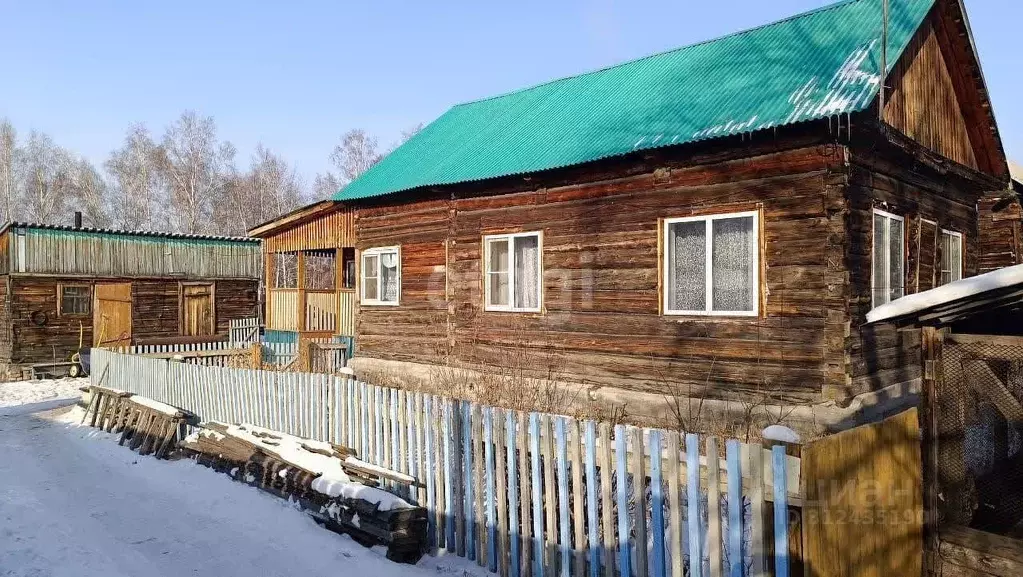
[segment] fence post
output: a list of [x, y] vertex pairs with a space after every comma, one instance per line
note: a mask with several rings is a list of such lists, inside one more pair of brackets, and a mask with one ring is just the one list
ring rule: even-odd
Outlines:
[[250, 345], [250, 364], [253, 369], [262, 369], [262, 345], [258, 342]]

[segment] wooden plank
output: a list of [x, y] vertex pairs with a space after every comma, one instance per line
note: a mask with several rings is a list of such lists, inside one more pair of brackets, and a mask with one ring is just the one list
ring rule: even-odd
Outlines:
[[575, 420], [569, 422], [570, 439], [571, 443], [570, 448], [572, 501], [573, 509], [572, 523], [574, 530], [573, 540], [574, 550], [573, 561], [574, 577], [584, 577], [586, 560], [585, 503], [583, 484], [583, 471], [584, 465], [582, 456], [583, 434], [583, 423]]
[[787, 478], [786, 469], [786, 451], [784, 446], [773, 446], [772, 451], [772, 457], [774, 484], [774, 537], [775, 577], [789, 577], [788, 507], [786, 500], [787, 496], [786, 483]]
[[615, 425], [615, 454], [617, 482], [616, 498], [617, 502], [619, 563], [619, 569], [621, 577], [628, 577], [632, 576], [631, 563], [631, 553], [632, 543], [629, 522], [629, 506], [627, 454], [627, 428], [623, 425]]
[[[803, 510], [803, 543], [804, 565], [818, 575], [919, 575], [922, 571], [923, 548], [922, 523], [923, 500], [921, 475], [922, 471], [918, 411], [913, 409], [879, 423], [863, 426], [801, 446], [801, 464], [805, 495]], [[856, 523], [835, 523], [834, 519], [857, 519]], [[850, 487], [869, 487], [870, 490], [849, 491]]]
[[743, 549], [743, 519], [744, 513], [741, 462], [741, 443], [736, 440], [728, 440], [726, 444], [728, 489], [727, 503], [728, 509], [728, 559], [729, 575], [733, 577], [742, 577], [744, 568]]
[[681, 545], [683, 532], [682, 527], [680, 475], [680, 450], [679, 433], [673, 431], [668, 433], [668, 468], [669, 506], [671, 571], [672, 577], [683, 577], [684, 573], [683, 555]]
[[724, 577], [720, 507], [721, 500], [720, 495], [720, 466], [715, 466], [719, 461], [717, 440], [711, 435], [706, 441], [707, 461], [708, 465], [707, 469], [708, 513], [708, 531], [707, 544], [709, 563], [709, 577]]
[[635, 540], [634, 549], [635, 569], [638, 575], [646, 575], [648, 571], [647, 554], [648, 530], [647, 526], [646, 473], [645, 467], [643, 429], [629, 429], [632, 444], [631, 464], [632, 482], [632, 496], [634, 515]]
[[520, 567], [524, 577], [533, 575], [532, 570], [533, 524], [530, 517], [533, 492], [532, 483], [534, 478], [530, 468], [531, 462], [532, 436], [527, 433], [527, 416], [519, 411], [517, 415], [517, 438], [522, 441], [518, 443], [520, 488], [519, 492], [521, 535], [521, 558]]
[[477, 542], [477, 512], [475, 496], [479, 487], [476, 481], [475, 468], [478, 463], [474, 449], [474, 419], [475, 407], [473, 403], [466, 401], [462, 402], [463, 463], [465, 543], [467, 559], [475, 561], [478, 555]]
[[474, 517], [475, 523], [474, 530], [476, 555], [478, 564], [482, 567], [488, 566], [487, 554], [488, 550], [486, 540], [487, 534], [485, 528], [486, 519], [484, 501], [484, 466], [483, 439], [481, 417], [481, 407], [473, 404], [471, 408], [473, 461], [474, 505]]
[[612, 478], [612, 457], [611, 428], [608, 423], [600, 423], [598, 428], [599, 436], [599, 449], [598, 453], [600, 472], [601, 532], [602, 554], [604, 577], [614, 577], [614, 554], [615, 532], [613, 521]]
[[484, 434], [483, 438], [484, 450], [485, 480], [486, 490], [485, 498], [486, 520], [486, 560], [489, 571], [497, 572], [497, 514], [495, 469], [493, 409], [489, 407], [483, 407]]
[[[592, 421], [585, 421], [585, 446], [587, 518], [589, 561], [589, 577], [600, 577], [600, 562], [601, 554], [600, 549], [598, 508], [596, 455], [597, 451], [596, 432], [596, 424]], [[605, 502], [605, 507], [609, 506], [609, 502]]]
[[[448, 551], [458, 554], [459, 548], [456, 543], [456, 533], [460, 536], [457, 520], [460, 516], [456, 498], [455, 485], [460, 472], [455, 441], [457, 434], [457, 429], [455, 423], [455, 410], [454, 401], [447, 399], [443, 399], [443, 442], [445, 464], [444, 468], [445, 530], [445, 539]], [[461, 554], [464, 555], [464, 549]]]
[[1018, 540], [959, 526], [947, 525], [941, 528], [939, 551], [940, 558], [943, 563], [956, 566], [956, 574], [964, 573], [968, 570], [973, 570], [979, 574], [1003, 577], [1023, 575], [1023, 544]]
[[[560, 558], [560, 577], [569, 577], [572, 552], [570, 532], [569, 507], [568, 451], [567, 431], [565, 418], [555, 416], [554, 421], [556, 452], [555, 461], [557, 468], [557, 496], [558, 534]], [[553, 502], [549, 502], [547, 507], [552, 508]]]
[[750, 538], [750, 552], [752, 560], [750, 572], [750, 577], [764, 577], [766, 573], [764, 538], [765, 533], [764, 522], [765, 501], [764, 496], [764, 459], [762, 447], [758, 445], [746, 445], [749, 457], [750, 475], [749, 497], [751, 505]]
[[431, 550], [436, 550], [440, 540], [438, 536], [438, 514], [440, 510], [437, 503], [436, 494], [436, 481], [434, 473], [436, 466], [434, 462], [435, 454], [434, 435], [429, 432], [435, 429], [433, 425], [435, 421], [432, 409], [432, 396], [425, 396], [424, 403], [425, 422], [429, 425], [425, 429], [426, 434], [424, 439], [425, 445], [424, 455], [428, 472], [425, 476], [426, 486], [426, 495], [425, 504], [427, 508], [428, 536], [428, 544]]
[[532, 574], [536, 577], [543, 577], [546, 562], [543, 543], [544, 529], [544, 515], [542, 503], [541, 462], [541, 434], [540, 419], [538, 413], [530, 413], [529, 418], [529, 425], [531, 468], [531, 479], [532, 491], [531, 495], [532, 511], [532, 547], [533, 565]]
[[980, 395], [991, 401], [1008, 421], [1015, 424], [1023, 423], [1023, 405], [1007, 386], [1005, 382], [996, 374], [987, 361], [983, 360], [964, 360], [964, 369], [974, 372], [974, 375], [983, 379], [971, 378], [966, 379], [971, 387]]
[[543, 468], [544, 502], [550, 505], [543, 508], [545, 514], [544, 551], [544, 560], [545, 568], [550, 568], [553, 572], [556, 563], [557, 543], [557, 512], [555, 467], [554, 438], [551, 417], [546, 414], [540, 414], [542, 463]]
[[[650, 504], [651, 508], [652, 557], [651, 576], [656, 577], [665, 577], [665, 528], [663, 508], [664, 502], [662, 483], [662, 473], [661, 430], [651, 430], [649, 436], [649, 446], [651, 462], [650, 470], [651, 498]], [[645, 547], [641, 543], [641, 549]]]
[[525, 451], [520, 448], [518, 441], [525, 438], [518, 433], [516, 417], [518, 413], [508, 410], [505, 416], [506, 453], [508, 477], [508, 542], [509, 546], [508, 561], [508, 576], [513, 577], [520, 577], [520, 570], [522, 566], [521, 551], [522, 544], [520, 527], [524, 524], [524, 517], [519, 516], [519, 508], [525, 500], [519, 490], [519, 478], [526, 479], [525, 469], [517, 466], [521, 453], [524, 464], [524, 455]]
[[498, 560], [496, 572], [503, 577], [508, 577], [510, 573], [510, 539], [515, 538], [511, 534], [509, 524], [509, 488], [514, 485], [514, 474], [509, 484], [509, 472], [514, 458], [507, 454], [512, 454], [506, 439], [506, 412], [502, 409], [494, 409], [493, 419], [493, 434], [495, 454], [496, 480], [497, 530], [497, 540], [496, 555]]
[[700, 577], [702, 573], [702, 539], [701, 530], [702, 516], [700, 510], [701, 491], [700, 486], [700, 470], [699, 437], [695, 434], [686, 434], [687, 489], [688, 526], [690, 563], [689, 570], [690, 577]]

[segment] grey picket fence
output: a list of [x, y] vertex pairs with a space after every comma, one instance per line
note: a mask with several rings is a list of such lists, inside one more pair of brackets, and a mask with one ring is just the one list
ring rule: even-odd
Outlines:
[[190, 410], [204, 420], [249, 423], [290, 434], [352, 446], [362, 459], [413, 476], [416, 484], [385, 486], [429, 511], [429, 538], [434, 554], [455, 553], [502, 575], [511, 577], [582, 576], [733, 577], [789, 574], [789, 505], [799, 505], [799, 459], [786, 455], [784, 448], [706, 438], [671, 431], [610, 424], [543, 413], [523, 413], [440, 396], [386, 388], [324, 374], [292, 373], [189, 365], [102, 350], [95, 351], [92, 380]]
[[229, 320], [229, 339], [235, 346], [258, 343], [260, 340], [260, 333], [261, 325], [258, 318], [235, 319]]

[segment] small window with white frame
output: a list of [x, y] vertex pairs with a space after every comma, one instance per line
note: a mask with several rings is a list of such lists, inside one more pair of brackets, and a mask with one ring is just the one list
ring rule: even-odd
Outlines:
[[872, 303], [874, 307], [889, 303], [905, 295], [905, 249], [904, 218], [875, 208], [873, 215], [872, 272]]
[[759, 313], [760, 278], [759, 215], [757, 211], [665, 219], [663, 233], [664, 259], [664, 313], [668, 315], [755, 316]]
[[484, 275], [485, 311], [540, 312], [542, 299], [542, 234], [538, 232], [521, 233], [484, 236]]
[[962, 279], [962, 272], [963, 238], [961, 233], [949, 230], [942, 229], [941, 234], [940, 275], [940, 285], [944, 285]]
[[400, 250], [398, 246], [372, 248], [362, 251], [361, 262], [361, 305], [387, 305], [394, 306], [399, 304], [401, 279]]

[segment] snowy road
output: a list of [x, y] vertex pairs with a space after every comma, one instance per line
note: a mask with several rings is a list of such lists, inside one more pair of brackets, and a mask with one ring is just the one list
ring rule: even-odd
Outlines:
[[415, 567], [388, 562], [380, 552], [366, 550], [349, 539], [319, 528], [312, 520], [279, 500], [187, 461], [167, 462], [139, 456], [97, 431], [23, 414], [0, 418], [0, 576], [128, 577], [202, 575], [222, 577], [359, 575], [408, 577], [480, 571], [460, 560], [428, 558]]

